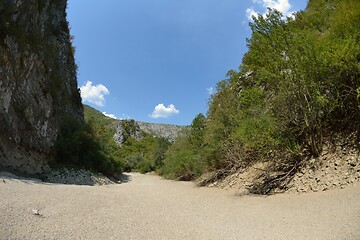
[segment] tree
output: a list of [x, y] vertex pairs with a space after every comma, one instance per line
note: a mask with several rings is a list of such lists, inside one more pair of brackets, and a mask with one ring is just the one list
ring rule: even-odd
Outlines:
[[205, 128], [206, 118], [202, 113], [199, 113], [193, 120], [191, 126], [190, 141], [195, 151], [202, 147], [204, 143], [204, 132]]
[[[291, 129], [297, 138], [303, 139], [309, 146], [311, 153], [315, 156], [319, 156], [322, 148], [322, 136], [324, 117], [332, 111], [336, 105], [336, 100], [329, 91], [332, 82], [327, 79], [328, 73], [328, 69], [322, 57], [323, 48], [318, 42], [318, 38], [317, 34], [311, 31], [299, 29], [292, 19], [283, 20], [281, 14], [275, 10], [270, 10], [266, 17], [259, 16], [251, 26], [253, 33], [252, 38], [248, 40], [249, 48], [248, 54], [244, 57], [243, 62], [244, 68], [253, 72], [256, 77], [251, 79], [256, 82], [256, 86], [262, 86], [267, 92], [267, 101], [271, 102], [272, 107], [275, 114], [279, 121], [279, 129]], [[265, 49], [268, 49], [264, 55]]]

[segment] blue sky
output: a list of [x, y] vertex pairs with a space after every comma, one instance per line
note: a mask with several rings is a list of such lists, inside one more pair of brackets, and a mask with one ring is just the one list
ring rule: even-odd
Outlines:
[[247, 51], [246, 39], [251, 33], [248, 23], [250, 16], [256, 12], [265, 13], [267, 7], [276, 8], [287, 15], [294, 11], [304, 10], [307, 0], [150, 0], [85, 0], [68, 0], [68, 18], [76, 49], [76, 61], [78, 65], [78, 83], [82, 93], [83, 102], [103, 112], [119, 119], [130, 118], [140, 121], [188, 125], [198, 113], [206, 113], [208, 107], [209, 93], [214, 90], [217, 82], [224, 79], [228, 70], [239, 68], [243, 54]]

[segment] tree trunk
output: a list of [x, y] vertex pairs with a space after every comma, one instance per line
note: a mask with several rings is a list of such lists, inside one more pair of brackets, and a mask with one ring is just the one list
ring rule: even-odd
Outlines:
[[311, 154], [315, 157], [319, 157], [322, 151], [322, 134], [318, 127], [313, 127], [310, 131], [309, 136], [309, 140], [308, 138]]

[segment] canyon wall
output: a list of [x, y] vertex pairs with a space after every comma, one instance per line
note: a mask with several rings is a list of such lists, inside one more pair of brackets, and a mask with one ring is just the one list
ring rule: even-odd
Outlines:
[[0, 2], [0, 167], [32, 174], [47, 171], [49, 162], [53, 159], [54, 146], [59, 133], [62, 122], [67, 121], [84, 122], [83, 109], [76, 79], [76, 66], [74, 58], [74, 49], [71, 44], [71, 37], [66, 16], [67, 0], [5, 0]]

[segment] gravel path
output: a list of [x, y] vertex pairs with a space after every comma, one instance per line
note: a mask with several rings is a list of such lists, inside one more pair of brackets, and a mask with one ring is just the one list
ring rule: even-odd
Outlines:
[[24, 180], [4, 175], [0, 176], [0, 239], [274, 239], [278, 240], [285, 239], [313, 239], [360, 240], [360, 186], [350, 186], [345, 189], [303, 194], [282, 194], [268, 197], [250, 196], [236, 196], [234, 192], [212, 188], [196, 188], [192, 183], [168, 181], [151, 175], [130, 174], [130, 182], [117, 185], [97, 186], [83, 186], [42, 183], [35, 180]]

